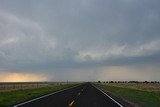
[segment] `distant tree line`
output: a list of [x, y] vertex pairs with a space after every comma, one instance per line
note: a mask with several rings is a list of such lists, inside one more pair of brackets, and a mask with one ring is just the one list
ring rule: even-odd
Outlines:
[[[150, 83], [160, 83], [159, 81], [103, 81], [103, 83], [147, 83], [145, 84]], [[98, 81], [98, 83], [101, 83], [101, 81]]]

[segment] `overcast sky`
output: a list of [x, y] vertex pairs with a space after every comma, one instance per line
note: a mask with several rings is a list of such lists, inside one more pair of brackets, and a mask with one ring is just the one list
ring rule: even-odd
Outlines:
[[[139, 81], [148, 80], [160, 80], [160, 0], [9, 0], [0, 0], [0, 77], [0, 81], [16, 81], [15, 77], [20, 79], [16, 80], [19, 81], [86, 81], [109, 80], [141, 80]], [[13, 77], [13, 79], [9, 78]]]

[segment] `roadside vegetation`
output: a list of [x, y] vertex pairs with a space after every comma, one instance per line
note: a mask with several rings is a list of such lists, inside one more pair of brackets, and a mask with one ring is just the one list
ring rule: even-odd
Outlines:
[[17, 103], [27, 100], [38, 97], [39, 96], [40, 96], [54, 92], [60, 90], [67, 88], [72, 87], [76, 85], [76, 83], [62, 83], [64, 84], [58, 83], [60, 84], [56, 83], [58, 84], [54, 84], [43, 87], [39, 87], [35, 88], [35, 87], [31, 89], [31, 88], [24, 89], [14, 90], [15, 91], [11, 90], [9, 92], [7, 88], [7, 91], [1, 91], [0, 94], [0, 107], [4, 107]]
[[141, 107], [160, 107], [160, 83], [98, 83], [96, 84], [99, 88], [104, 89], [119, 96], [124, 99], [130, 102], [133, 102], [136, 106], [137, 104]]

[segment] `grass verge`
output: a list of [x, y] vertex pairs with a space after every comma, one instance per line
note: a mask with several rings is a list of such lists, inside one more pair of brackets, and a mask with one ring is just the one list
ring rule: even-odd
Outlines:
[[160, 107], [160, 91], [154, 92], [145, 91], [141, 90], [132, 89], [128, 88], [124, 88], [120, 87], [112, 86], [101, 84], [96, 84], [96, 86], [98, 86], [100, 88], [104, 89], [108, 91], [116, 94], [127, 100], [137, 104], [143, 107]]
[[14, 104], [18, 102], [20, 102], [31, 99], [36, 97], [41, 96], [45, 94], [49, 94], [49, 93], [53, 92], [67, 88], [74, 86], [76, 84], [63, 84], [59, 85], [56, 85], [48, 87], [41, 88], [31, 89], [25, 90], [21, 90], [6, 92], [0, 92], [0, 107], [4, 107]]

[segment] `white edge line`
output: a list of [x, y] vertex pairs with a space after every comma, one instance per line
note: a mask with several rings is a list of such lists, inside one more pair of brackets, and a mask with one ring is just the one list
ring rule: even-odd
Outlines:
[[122, 105], [110, 96], [106, 93], [100, 89], [96, 87], [96, 86], [92, 84], [92, 86], [93, 86], [104, 94], [108, 97], [118, 105], [121, 107], [124, 107]]
[[70, 89], [80, 86], [78, 85], [75, 86], [61, 90], [55, 92], [45, 95], [42, 96], [31, 100], [27, 101], [24, 102], [13, 106], [13, 107], [17, 107], [31, 102], [41, 99], [45, 97], [47, 97], [60, 92]]

